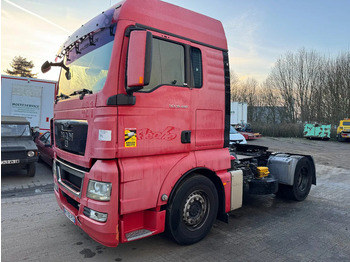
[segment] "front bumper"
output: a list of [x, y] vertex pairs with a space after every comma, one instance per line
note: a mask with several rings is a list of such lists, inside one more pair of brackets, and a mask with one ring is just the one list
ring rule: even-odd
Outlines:
[[339, 134], [341, 135], [340, 136], [343, 138], [349, 138], [350, 140], [350, 132], [345, 132], [347, 133], [343, 132]]
[[[62, 162], [58, 162], [57, 169], [64, 169], [67, 174], [64, 174], [65, 177], [58, 175], [58, 179], [54, 178], [54, 183], [56, 184], [54, 192], [59, 206], [73, 223], [81, 228], [92, 238], [96, 241], [106, 246], [113, 247], [117, 246], [119, 244], [118, 211], [118, 190], [117, 183], [119, 174], [108, 172], [108, 170], [118, 170], [115, 161], [98, 160], [90, 170], [86, 171], [78, 170], [78, 168], [70, 166]], [[87, 186], [90, 179], [101, 181], [102, 177], [104, 182], [110, 182], [115, 185], [112, 189], [111, 201], [106, 202], [99, 201], [87, 198], [86, 195]], [[100, 212], [109, 214], [106, 222], [100, 222], [92, 219], [84, 214], [84, 207]], [[81, 178], [82, 178], [80, 185], [77, 182], [78, 178], [74, 178], [76, 172], [80, 172], [82, 174]]]
[[34, 157], [22, 159], [16, 159], [18, 158], [12, 159], [6, 159], [4, 156], [5, 160], [1, 159], [1, 169], [8, 170], [12, 170], [23, 169], [27, 168], [29, 164], [39, 161], [37, 156], [34, 156]]

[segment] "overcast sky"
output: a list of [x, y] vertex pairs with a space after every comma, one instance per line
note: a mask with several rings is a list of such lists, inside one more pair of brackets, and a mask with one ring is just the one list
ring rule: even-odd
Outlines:
[[[327, 56], [336, 56], [342, 51], [350, 51], [350, 0], [209, 0], [166, 0], [169, 2], [215, 18], [222, 21], [228, 41], [230, 60], [230, 67], [241, 80], [251, 76], [261, 82], [266, 78], [277, 59], [289, 51], [295, 52], [304, 47], [308, 50], [314, 50]], [[1, 73], [8, 68], [13, 57], [20, 55], [35, 63], [34, 73], [39, 73], [38, 77], [43, 79], [58, 80], [58, 70], [53, 70], [44, 75], [40, 73], [41, 64], [47, 60], [53, 60], [58, 49], [71, 33], [96, 15], [120, 1], [113, 0], [74, 0], [1, 0]]]

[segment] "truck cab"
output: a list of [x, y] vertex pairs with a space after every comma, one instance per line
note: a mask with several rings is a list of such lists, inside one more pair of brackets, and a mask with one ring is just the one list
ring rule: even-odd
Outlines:
[[[179, 185], [197, 176], [209, 183], [219, 184], [220, 192], [195, 198], [186, 207], [194, 210], [182, 225], [190, 237], [193, 230], [202, 227], [201, 233], [185, 241], [199, 241], [211, 226], [218, 213], [225, 215], [230, 205], [224, 201], [224, 192], [230, 188], [230, 155], [228, 150], [229, 140], [230, 95], [227, 44], [221, 21], [157, 0], [127, 0], [119, 3], [90, 21], [74, 33], [60, 49], [55, 63], [44, 63], [42, 70], [58, 65], [62, 67], [54, 107], [53, 130], [55, 158], [53, 165], [56, 197], [60, 206], [67, 216], [96, 240], [108, 246], [115, 246], [120, 242], [126, 242], [165, 231], [167, 209], [174, 200]], [[201, 201], [212, 202], [212, 208], [200, 209]], [[201, 219], [192, 217], [199, 216], [206, 221], [203, 227]], [[220, 199], [220, 205], [213, 204]]]

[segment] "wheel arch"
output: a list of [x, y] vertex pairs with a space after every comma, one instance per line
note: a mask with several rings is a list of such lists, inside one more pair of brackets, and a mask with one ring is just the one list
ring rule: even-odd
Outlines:
[[225, 222], [228, 222], [228, 216], [226, 212], [225, 211], [225, 192], [224, 187], [220, 178], [215, 172], [207, 168], [201, 167], [197, 167], [199, 168], [194, 168], [188, 171], [178, 179], [171, 191], [167, 204], [168, 205], [173, 199], [177, 191], [186, 180], [195, 175], [201, 175], [207, 177], [214, 185], [217, 191], [218, 197], [219, 206], [218, 207], [217, 219], [221, 220]]
[[312, 184], [315, 185], [316, 185], [316, 169], [313, 157], [309, 155], [305, 155], [304, 157], [310, 162], [312, 171]]

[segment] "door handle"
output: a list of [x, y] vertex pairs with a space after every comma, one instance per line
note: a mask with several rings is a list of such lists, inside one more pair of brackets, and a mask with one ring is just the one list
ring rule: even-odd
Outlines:
[[191, 131], [189, 130], [185, 130], [181, 132], [181, 143], [191, 143]]

